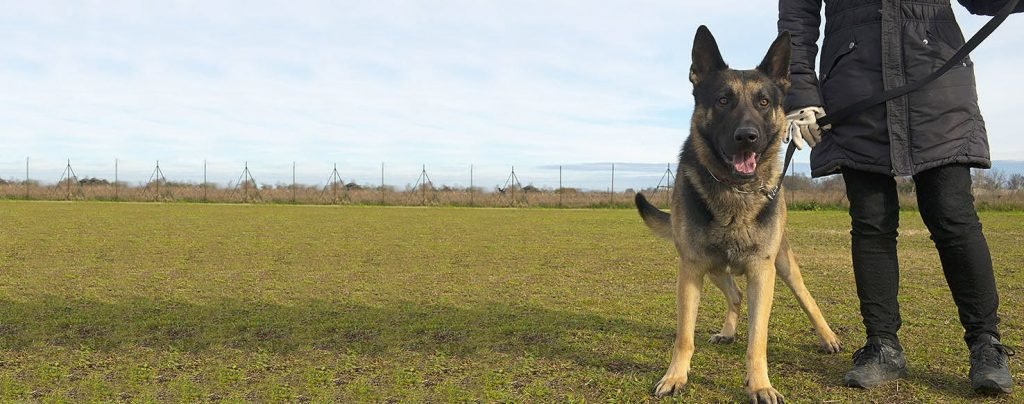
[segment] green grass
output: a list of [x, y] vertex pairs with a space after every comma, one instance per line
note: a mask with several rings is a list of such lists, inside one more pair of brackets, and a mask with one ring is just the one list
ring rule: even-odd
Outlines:
[[[668, 243], [653, 238], [630, 210], [476, 209], [29, 202], [0, 201], [0, 400], [61, 401], [646, 401], [668, 363], [674, 332], [674, 252]], [[910, 378], [869, 392], [840, 386], [851, 353], [863, 340], [848, 252], [848, 217], [844, 211], [790, 212], [789, 235], [802, 263], [807, 284], [848, 350], [834, 357], [816, 353], [816, 338], [790, 292], [779, 282], [769, 336], [769, 367], [773, 385], [792, 401], [887, 402], [951, 402], [975, 400], [966, 382], [967, 356], [954, 308], [926, 231], [914, 212], [904, 212], [901, 239], [903, 342], [908, 351]], [[725, 308], [720, 294], [708, 281], [698, 321], [698, 343], [688, 388], [675, 399], [691, 402], [743, 401], [745, 332], [734, 346], [712, 346], [704, 341], [719, 327]], [[1023, 212], [985, 212], [982, 217], [994, 257], [1001, 294], [1004, 342], [1020, 346], [1024, 300]], [[1024, 380], [1019, 359], [1010, 361], [1017, 381]], [[1022, 401], [1020, 390], [1003, 401]]]

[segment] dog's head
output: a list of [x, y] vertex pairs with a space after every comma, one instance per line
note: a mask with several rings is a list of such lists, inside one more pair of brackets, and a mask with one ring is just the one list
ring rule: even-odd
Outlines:
[[723, 59], [713, 36], [704, 25], [697, 30], [692, 53], [692, 63], [689, 77], [694, 87], [695, 108], [692, 125], [702, 144], [701, 163], [718, 173], [727, 175], [731, 181], [741, 183], [753, 181], [758, 175], [760, 162], [776, 158], [786, 123], [782, 104], [784, 96], [790, 85], [789, 70], [791, 47], [789, 33], [782, 32], [772, 44], [762, 62], [753, 70], [731, 70]]

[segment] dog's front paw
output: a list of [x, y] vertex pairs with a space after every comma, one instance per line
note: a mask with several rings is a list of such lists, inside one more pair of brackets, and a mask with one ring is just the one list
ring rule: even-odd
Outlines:
[[735, 336], [728, 336], [721, 334], [715, 334], [710, 337], [708, 341], [713, 344], [731, 344], [735, 342]]
[[749, 391], [748, 394], [750, 399], [750, 403], [757, 404], [780, 404], [784, 403], [784, 397], [772, 387], [765, 388], [754, 391]]
[[667, 373], [656, 385], [654, 390], [655, 396], [662, 397], [671, 395], [681, 391], [685, 386], [687, 382], [687, 373], [677, 374]]
[[837, 337], [834, 333], [830, 333], [830, 335], [824, 336], [819, 336], [819, 346], [822, 352], [829, 354], [834, 354], [838, 353], [843, 349]]

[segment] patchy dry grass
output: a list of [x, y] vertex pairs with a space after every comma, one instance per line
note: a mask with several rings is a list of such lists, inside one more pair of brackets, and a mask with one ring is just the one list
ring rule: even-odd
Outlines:
[[[644, 401], [666, 366], [674, 331], [674, 254], [670, 246], [648, 234], [632, 210], [414, 208], [0, 201], [0, 401], [466, 401]], [[791, 212], [790, 235], [802, 262], [809, 287], [847, 347], [847, 353], [831, 357], [815, 352], [816, 339], [791, 294], [780, 283], [770, 329], [769, 363], [774, 385], [792, 401], [958, 402], [975, 400], [966, 381], [968, 362], [955, 312], [928, 236], [915, 212], [904, 213], [901, 241], [903, 328], [911, 375], [907, 380], [871, 391], [853, 390], [839, 386], [851, 352], [863, 339], [848, 256], [847, 215], [841, 211]], [[698, 340], [690, 386], [676, 399], [693, 402], [743, 401], [744, 343], [716, 347], [703, 342], [719, 326], [724, 307], [720, 293], [707, 283], [698, 324]], [[1023, 213], [995, 212], [982, 214], [998, 271], [1005, 342], [1020, 346], [1024, 297]], [[1018, 359], [1010, 362], [1018, 382], [1024, 379]], [[1021, 391], [1003, 401], [1021, 401]]]

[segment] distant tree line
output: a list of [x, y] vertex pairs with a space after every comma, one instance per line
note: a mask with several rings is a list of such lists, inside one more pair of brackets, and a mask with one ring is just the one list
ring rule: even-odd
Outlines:
[[[1003, 190], [1008, 191], [1017, 191], [1024, 190], [1024, 174], [1018, 173], [1008, 174], [998, 170], [992, 170], [972, 169], [973, 188], [976, 190], [995, 191]], [[845, 186], [840, 174], [817, 179], [812, 179], [805, 174], [801, 173], [787, 176], [784, 183], [787, 190], [796, 191], [845, 191]], [[914, 183], [911, 177], [896, 177], [897, 189], [902, 193], [914, 193]]]

